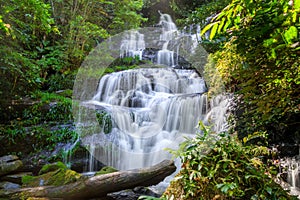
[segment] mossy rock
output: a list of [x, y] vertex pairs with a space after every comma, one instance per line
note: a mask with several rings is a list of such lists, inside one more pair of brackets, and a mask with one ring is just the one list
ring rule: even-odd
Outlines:
[[108, 166], [104, 167], [99, 171], [95, 173], [95, 177], [97, 175], [101, 175], [111, 173], [119, 171], [118, 170], [112, 167]]
[[67, 167], [64, 163], [60, 162], [56, 162], [56, 163], [47, 164], [43, 166], [41, 170], [39, 171], [39, 175], [45, 174], [49, 172], [55, 171], [59, 169], [61, 169], [66, 170], [67, 168]]
[[68, 169], [57, 169], [57, 170], [46, 173], [35, 177], [33, 176], [24, 176], [22, 180], [23, 184], [23, 186], [30, 187], [34, 187], [46, 185], [58, 186], [67, 184], [75, 182], [79, 180], [83, 179], [82, 175], [72, 170]]

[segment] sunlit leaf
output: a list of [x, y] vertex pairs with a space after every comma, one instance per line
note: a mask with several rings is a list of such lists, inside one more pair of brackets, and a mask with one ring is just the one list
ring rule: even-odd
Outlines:
[[211, 23], [204, 27], [201, 32], [201, 36], [202, 36], [216, 24], [219, 22], [213, 22], [215, 23]]
[[212, 28], [210, 35], [210, 40], [212, 40], [215, 36], [217, 32], [218, 28], [218, 23], [214, 24], [214, 26]]
[[300, 0], [294, 0], [294, 8], [296, 9], [300, 9]]
[[284, 38], [287, 44], [291, 44], [293, 40], [298, 38], [298, 31], [296, 27], [294, 26], [290, 26], [288, 30], [286, 30], [284, 34]]

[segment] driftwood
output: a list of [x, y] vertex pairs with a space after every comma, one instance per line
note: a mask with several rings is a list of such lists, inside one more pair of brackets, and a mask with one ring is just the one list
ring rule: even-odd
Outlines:
[[107, 174], [95, 176], [82, 181], [77, 182], [61, 186], [47, 186], [28, 188], [24, 188], [15, 190], [7, 191], [0, 193], [0, 197], [10, 197], [10, 199], [19, 199], [19, 197], [45, 197], [51, 199], [86, 199], [100, 197], [105, 197], [108, 193], [115, 192], [126, 189], [131, 189], [137, 186], [149, 186], [157, 184], [163, 180], [167, 176], [173, 173], [176, 168], [173, 161], [166, 160], [152, 167], [132, 170], [115, 172]]

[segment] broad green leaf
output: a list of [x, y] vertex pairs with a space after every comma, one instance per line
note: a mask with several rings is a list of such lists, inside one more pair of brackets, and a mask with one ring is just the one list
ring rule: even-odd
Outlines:
[[218, 23], [214, 24], [214, 26], [212, 28], [210, 35], [210, 40], [212, 40], [216, 34], [218, 29]]
[[215, 23], [211, 23], [204, 27], [200, 34], [202, 36], [209, 30], [217, 23], [220, 23], [218, 22], [213, 22]]
[[224, 17], [221, 21], [221, 23], [219, 25], [217, 32], [221, 33], [220, 32], [222, 31], [222, 27], [223, 27], [225, 22], [225, 18]]

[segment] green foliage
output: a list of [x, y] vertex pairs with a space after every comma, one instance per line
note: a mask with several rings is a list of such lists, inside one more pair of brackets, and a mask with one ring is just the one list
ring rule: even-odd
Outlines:
[[222, 10], [231, 1], [229, 0], [215, 0], [207, 2], [208, 1], [190, 1], [184, 0], [186, 1], [178, 0], [173, 0], [172, 5], [173, 9], [178, 13], [179, 13], [183, 16], [176, 20], [180, 24], [184, 25], [190, 24], [195, 25], [193, 24], [198, 24], [202, 27], [207, 24], [207, 22], [208, 18], [214, 15]]
[[32, 124], [37, 124], [45, 122], [49, 122], [53, 121], [57, 123], [58, 122], [67, 122], [71, 120], [72, 120], [72, 114], [71, 109], [72, 105], [72, 101], [69, 97], [65, 97], [55, 93], [47, 93], [36, 91], [38, 92], [32, 93], [31, 97], [32, 99], [37, 101], [37, 103], [36, 103], [28, 109], [25, 109], [23, 113], [23, 118], [24, 122], [22, 122], [29, 125]]
[[201, 124], [200, 125], [205, 133], [196, 135], [196, 138], [189, 140], [182, 145], [178, 153], [183, 164], [181, 170], [171, 183], [170, 187], [166, 191], [163, 196], [167, 199], [231, 199], [235, 198], [240, 199], [293, 199], [280, 186], [274, 182], [273, 178], [277, 173], [274, 167], [267, 165], [260, 159], [269, 156], [269, 150], [265, 147], [253, 145], [243, 145], [237, 138], [226, 133], [217, 134], [212, 132]]
[[1, 101], [1, 111], [5, 112], [7, 104], [12, 100], [16, 99], [38, 89], [53, 91], [72, 88], [75, 75], [77, 70], [87, 54], [98, 44], [110, 35], [127, 29], [136, 28], [145, 20], [139, 12], [142, 8], [143, 4], [143, 0], [127, 1], [116, 0], [112, 1], [100, 0], [91, 0], [75, 1], [69, 0], [63, 1], [24, 0], [0, 1], [0, 52], [2, 56], [0, 60], [0, 74], [1, 78], [0, 94], [6, 99]]
[[[13, 91], [23, 92], [29, 91], [31, 87], [39, 83], [39, 69], [36, 60], [36, 56], [29, 51], [36, 51], [36, 47], [43, 48], [42, 37], [46, 38], [49, 33], [58, 33], [57, 29], [54, 25], [54, 21], [51, 16], [49, 3], [47, 4], [40, 0], [27, 0], [23, 1], [17, 0], [13, 1], [6, 1], [1, 2], [2, 7], [0, 14], [5, 25], [5, 27], [9, 27], [9, 34], [0, 32], [1, 36], [2, 36], [0, 42], [1, 46], [0, 51], [3, 56], [1, 60], [1, 75], [5, 75], [2, 77], [9, 77], [8, 81], [13, 83], [9, 88]], [[19, 90], [16, 90], [19, 82], [24, 87]], [[27, 88], [26, 84], [30, 86]], [[4, 83], [7, 80], [3, 80]]]
[[[42, 125], [29, 127], [24, 128], [23, 124], [16, 123], [11, 125], [0, 126], [0, 137], [1, 139], [0, 144], [2, 148], [2, 153], [6, 154], [9, 153], [17, 154], [21, 153], [25, 155], [32, 153], [38, 153], [44, 150], [52, 151], [56, 148], [59, 143], [73, 143], [77, 140], [78, 136], [76, 132], [69, 128], [59, 127], [53, 130], [52, 128], [46, 125]], [[52, 155], [55, 157], [47, 157], [46, 160], [62, 160], [65, 152], [58, 152], [57, 155]], [[17, 145], [21, 143], [23, 145]]]
[[112, 4], [113, 4], [112, 10], [113, 8], [115, 11], [113, 15], [113, 17], [114, 17], [112, 22], [109, 26], [110, 29], [113, 30], [113, 33], [117, 33], [126, 30], [134, 29], [139, 27], [141, 23], [146, 21], [146, 18], [143, 18], [140, 14], [136, 13], [141, 10], [143, 6], [143, 0], [114, 0]]
[[220, 73], [227, 88], [239, 95], [238, 108], [244, 113], [236, 117], [236, 121], [237, 129], [242, 138], [246, 135], [256, 131], [268, 131], [268, 134], [272, 134], [272, 139], [277, 142], [290, 138], [292, 142], [292, 137], [284, 137], [285, 132], [295, 132], [299, 124], [296, 120], [299, 116], [299, 102], [300, 77], [299, 64], [300, 62], [298, 53], [300, 48], [299, 37], [300, 26], [299, 9], [296, 5], [289, 5], [289, 1], [259, 1], [233, 0], [230, 4], [214, 17], [211, 23], [202, 30], [202, 35], [209, 29], [211, 39], [220, 37], [227, 38], [224, 48], [214, 54], [215, 66]]

